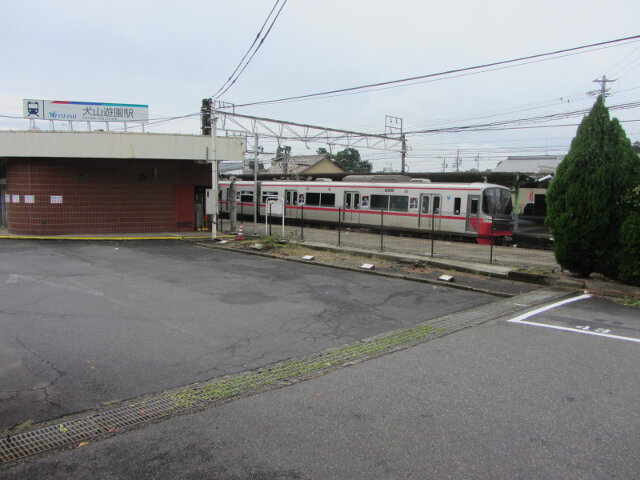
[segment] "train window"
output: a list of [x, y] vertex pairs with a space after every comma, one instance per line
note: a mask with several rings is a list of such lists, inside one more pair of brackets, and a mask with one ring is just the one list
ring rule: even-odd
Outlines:
[[335, 194], [331, 193], [322, 193], [320, 196], [320, 205], [325, 206], [334, 206], [335, 204]]
[[440, 212], [440, 196], [434, 196], [433, 198], [433, 202], [432, 213], [435, 214], [439, 214]]
[[501, 188], [487, 188], [483, 193], [483, 212], [490, 215], [499, 214], [511, 214], [512, 210], [511, 194], [509, 190]]
[[298, 198], [297, 193], [297, 191], [287, 190], [285, 192], [285, 201], [286, 205], [297, 205]]
[[429, 212], [429, 201], [430, 197], [426, 195], [422, 197], [422, 201], [421, 212], [423, 214], [428, 214]]
[[308, 192], [307, 191], [306, 204], [307, 205], [320, 205], [320, 193]]
[[483, 212], [486, 214], [493, 214], [495, 211], [495, 196], [494, 189], [486, 189], [483, 193]]
[[274, 191], [265, 191], [263, 192], [262, 193], [262, 203], [267, 203], [267, 199], [270, 197], [279, 197], [278, 192]]
[[501, 202], [504, 214], [511, 214], [513, 209], [511, 194], [511, 192], [507, 190], [502, 189], [500, 190], [501, 194]]
[[253, 192], [251, 191], [241, 191], [240, 194], [240, 201], [243, 202], [249, 203], [253, 203]]
[[409, 197], [405, 196], [390, 195], [390, 211], [402, 211], [404, 212], [408, 211]]
[[371, 195], [371, 209], [389, 210], [389, 195]]
[[346, 209], [359, 209], [360, 205], [360, 194], [356, 192], [345, 192], [344, 202], [345, 208]]
[[459, 215], [460, 214], [461, 206], [461, 198], [459, 197], [455, 197], [454, 200], [454, 213], [455, 215]]
[[472, 199], [471, 201], [470, 210], [470, 214], [473, 215], [477, 215], [478, 213], [478, 206], [479, 202], [478, 199]]

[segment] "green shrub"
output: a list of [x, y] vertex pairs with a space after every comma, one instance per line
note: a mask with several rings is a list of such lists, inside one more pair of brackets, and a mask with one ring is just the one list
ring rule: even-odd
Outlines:
[[547, 192], [547, 223], [554, 237], [554, 248], [557, 261], [564, 268], [584, 276], [597, 272], [613, 278], [619, 276], [624, 248], [620, 234], [622, 226], [633, 209], [623, 204], [623, 196], [637, 185], [640, 160], [617, 119], [612, 120], [600, 96], [589, 114], [581, 122], [568, 154], [559, 166]]

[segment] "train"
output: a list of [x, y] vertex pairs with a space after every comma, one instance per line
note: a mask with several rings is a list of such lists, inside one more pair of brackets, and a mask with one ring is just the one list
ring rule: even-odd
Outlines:
[[[426, 179], [412, 179], [408, 181], [375, 181], [375, 177], [359, 176], [349, 176], [340, 181], [318, 179], [311, 181], [284, 180], [258, 182], [259, 212], [260, 217], [268, 215], [280, 218], [283, 212], [286, 220], [303, 218], [305, 222], [332, 224], [340, 223], [346, 227], [361, 228], [381, 228], [398, 231], [450, 234], [473, 239], [479, 244], [502, 243], [511, 240], [513, 228], [513, 211], [510, 189], [500, 185], [485, 183], [432, 183]], [[254, 200], [255, 184], [249, 181], [236, 181], [235, 186], [237, 215], [253, 217], [255, 206]], [[228, 214], [231, 206], [230, 181], [219, 181], [219, 210], [222, 215]], [[212, 188], [206, 191], [206, 212], [212, 212]]]

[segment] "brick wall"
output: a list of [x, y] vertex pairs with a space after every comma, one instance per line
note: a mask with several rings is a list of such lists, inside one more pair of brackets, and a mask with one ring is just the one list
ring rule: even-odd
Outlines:
[[187, 161], [118, 160], [100, 159], [8, 159], [6, 168], [7, 220], [9, 233], [19, 234], [137, 233], [174, 231], [174, 185], [211, 185], [211, 167]]

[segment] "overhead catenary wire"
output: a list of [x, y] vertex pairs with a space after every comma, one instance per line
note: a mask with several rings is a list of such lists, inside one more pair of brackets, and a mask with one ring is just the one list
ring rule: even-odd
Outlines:
[[276, 0], [276, 1], [262, 27], [258, 33], [251, 46], [230, 77], [217, 92], [212, 95], [212, 98], [218, 98], [223, 95], [233, 86], [249, 64], [266, 39], [287, 2], [287, 0], [284, 0], [264, 35], [251, 54], [240, 70], [240, 67], [243, 63], [248, 55], [256, 44], [266, 24], [276, 8], [280, 0]]
[[303, 100], [319, 97], [325, 97], [337, 94], [360, 91], [380, 87], [385, 87], [397, 84], [407, 84], [411, 82], [449, 75], [479, 70], [511, 64], [561, 55], [584, 50], [627, 42], [628, 43], [640, 40], [640, 35], [635, 35], [596, 43], [563, 49], [550, 52], [542, 53], [505, 60], [497, 61], [469, 67], [458, 68], [440, 72], [370, 84], [302, 95], [286, 97], [275, 99], [234, 105], [235, 108]]
[[233, 77], [239, 69], [244, 61], [247, 57], [259, 39], [265, 27], [278, 4], [280, 0], [276, 0], [276, 1], [264, 22], [253, 41], [253, 42], [232, 73], [222, 86], [211, 96], [214, 98], [226, 87], [229, 82], [231, 82]]
[[[406, 136], [434, 133], [468, 131], [498, 127], [504, 127], [512, 125], [518, 125], [541, 122], [545, 122], [585, 115], [592, 109], [588, 108], [586, 109], [577, 110], [566, 112], [562, 112], [545, 115], [507, 120], [484, 123], [440, 128], [419, 130], [405, 132]], [[631, 102], [629, 103], [614, 105], [608, 107], [609, 110], [623, 110], [640, 107], [640, 102]]]
[[605, 71], [612, 77], [616, 77], [619, 75], [619, 71], [615, 70], [622, 64], [624, 64], [618, 70], [623, 70], [629, 65], [623, 63], [627, 61], [628, 58], [632, 56], [636, 53], [640, 51], [640, 47], [636, 47], [633, 51], [629, 53], [619, 61], [607, 70]]

